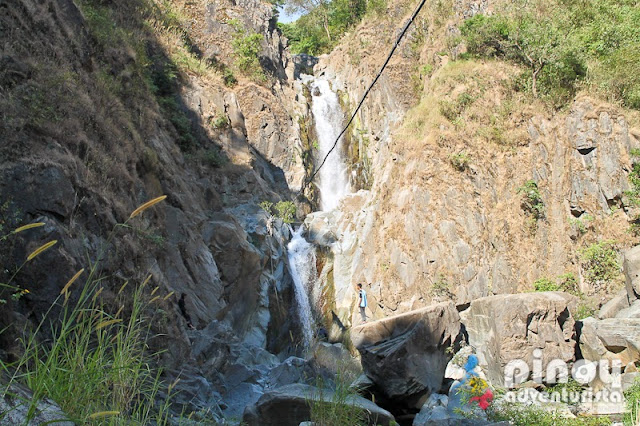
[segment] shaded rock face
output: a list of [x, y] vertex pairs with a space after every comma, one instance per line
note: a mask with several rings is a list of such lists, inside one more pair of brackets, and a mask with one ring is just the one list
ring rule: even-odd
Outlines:
[[[58, 244], [35, 259], [15, 276], [15, 283], [31, 291], [19, 300], [0, 295], [9, 302], [0, 306], [0, 328], [10, 327], [0, 336], [1, 356], [10, 358], [19, 352], [15, 338], [27, 321], [37, 324], [69, 278], [105, 253], [95, 271], [104, 287], [101, 298], [106, 310], [117, 311], [116, 294], [125, 281], [138, 284], [151, 274], [146, 298], [153, 289], [158, 298], [152, 324], [151, 350], [162, 350], [161, 360], [169, 377], [181, 377], [176, 390], [183, 395], [178, 402], [196, 411], [213, 407], [224, 398], [240, 401], [237, 385], [250, 386], [263, 379], [276, 363], [266, 349], [283, 353], [298, 332], [290, 309], [293, 301], [284, 248], [290, 232], [279, 220], [271, 220], [257, 205], [262, 201], [289, 198], [291, 186], [299, 185], [304, 173], [293, 152], [300, 131], [292, 120], [294, 91], [289, 84], [294, 70], [276, 27], [271, 6], [258, 2], [169, 2], [186, 15], [185, 37], [206, 58], [205, 47], [227, 53], [220, 58], [232, 58], [228, 24], [221, 21], [221, 9], [242, 17], [245, 26], [265, 36], [261, 58], [274, 78], [273, 87], [263, 87], [241, 78], [233, 88], [227, 87], [213, 69], [206, 79], [193, 73], [181, 73], [152, 33], [141, 43], [149, 58], [143, 58], [125, 41], [118, 47], [95, 38], [91, 16], [70, 0], [16, 0], [0, 17], [0, 27], [14, 29], [0, 36], [8, 44], [0, 56], [0, 112], [11, 119], [0, 121], [0, 236], [26, 223], [43, 222], [45, 226], [0, 243], [2, 258], [0, 282], [6, 282], [8, 272], [41, 244], [56, 239]], [[135, 0], [101, 3], [116, 29], [147, 34], [141, 4]], [[161, 97], [150, 89], [146, 81], [156, 68], [140, 62], [158, 58], [174, 73], [171, 96]], [[121, 227], [138, 205], [164, 193], [168, 198]], [[177, 106], [173, 114], [184, 113], [185, 122], [180, 130], [166, 111], [166, 103]], [[180, 142], [189, 130], [193, 137], [190, 148]], [[226, 29], [222, 34], [202, 29], [207, 25]], [[246, 358], [247, 373], [232, 361]], [[224, 333], [218, 330], [220, 322], [229, 328]], [[211, 124], [218, 117], [222, 125]], [[215, 330], [204, 332], [213, 323]]]
[[637, 246], [624, 252], [623, 259], [623, 268], [625, 276], [626, 290], [629, 300], [632, 301], [640, 298], [640, 246]]
[[357, 326], [351, 329], [351, 339], [361, 355], [363, 371], [388, 398], [396, 399], [405, 404], [410, 405], [424, 395], [437, 391], [441, 388], [445, 370], [451, 356], [446, 349], [456, 344], [460, 331], [459, 315], [451, 302], [435, 305], [419, 310]]
[[461, 313], [461, 320], [468, 335], [468, 343], [476, 349], [480, 365], [486, 373], [488, 379], [495, 385], [505, 385], [505, 366], [512, 360], [524, 360], [529, 366], [533, 366], [534, 350], [539, 348], [542, 352], [541, 360], [543, 372], [551, 360], [557, 359], [567, 362], [573, 361], [575, 357], [575, 342], [574, 321], [569, 311], [570, 304], [575, 303], [575, 297], [557, 292], [546, 292], [509, 295], [499, 295], [483, 298], [473, 301], [468, 309]]
[[[334, 396], [331, 390], [321, 390], [312, 386], [301, 384], [292, 384], [269, 392], [262, 396], [255, 405], [247, 407], [242, 418], [243, 422], [250, 426], [297, 426], [301, 423], [311, 419], [310, 400], [324, 403], [328, 405], [333, 404]], [[377, 406], [369, 400], [359, 396], [353, 396], [348, 399], [347, 404], [363, 411], [365, 416], [365, 422], [370, 425], [389, 425], [395, 418], [387, 411]]]

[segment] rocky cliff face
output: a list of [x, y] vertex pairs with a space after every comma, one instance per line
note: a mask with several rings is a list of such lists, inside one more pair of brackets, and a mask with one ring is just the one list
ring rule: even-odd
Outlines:
[[[292, 295], [285, 257], [288, 228], [258, 207], [260, 201], [288, 199], [301, 182], [305, 172], [294, 151], [300, 134], [294, 115], [293, 66], [275, 25], [271, 6], [258, 2], [176, 2], [166, 11], [167, 3], [139, 1], [100, 2], [61, 0], [0, 2], [3, 47], [0, 56], [1, 109], [0, 222], [2, 236], [25, 223], [44, 222], [46, 226], [2, 241], [2, 280], [6, 281], [34, 248], [54, 238], [59, 243], [20, 270], [11, 283], [30, 293], [2, 305], [2, 327], [11, 326], [3, 335], [2, 355], [9, 358], [18, 351], [14, 337], [27, 320], [37, 323], [67, 281], [79, 268], [96, 266], [105, 305], [110, 306], [125, 281], [141, 283], [149, 273], [160, 300], [155, 303], [162, 317], [152, 324], [158, 336], [151, 345], [165, 350], [163, 363], [170, 368], [183, 368], [185, 393], [196, 392], [195, 406], [207, 407], [220, 398], [203, 390], [200, 367], [208, 360], [192, 353], [192, 345], [203, 339], [210, 342], [214, 335], [188, 334], [189, 326], [201, 331], [213, 322], [232, 336], [226, 344], [282, 352], [299, 331], [289, 320]], [[266, 78], [257, 84], [241, 75], [235, 67], [231, 41], [236, 34], [230, 21], [235, 18], [248, 31], [263, 35], [259, 59]], [[167, 200], [120, 227], [139, 204], [164, 193]], [[224, 391], [223, 377], [209, 379], [212, 391]], [[236, 83], [229, 85], [223, 79], [233, 72]]]
[[[313, 215], [307, 218], [311, 238], [331, 252], [325, 271], [335, 294], [335, 307], [342, 322], [351, 323], [356, 298], [353, 289], [357, 282], [369, 283], [370, 308], [375, 319], [430, 305], [434, 300], [452, 299], [461, 307], [482, 296], [531, 290], [538, 278], [574, 274], [583, 293], [594, 295], [599, 304], [621, 284], [621, 280], [605, 289], [584, 280], [579, 251], [595, 242], [615, 239], [618, 249], [630, 246], [636, 239], [627, 231], [635, 213], [625, 198], [631, 166], [630, 151], [640, 145], [637, 131], [629, 123], [636, 115], [582, 94], [563, 110], [554, 112], [509, 88], [510, 77], [518, 72], [506, 64], [453, 60], [463, 46], [446, 45], [461, 18], [490, 7], [485, 3], [459, 2], [446, 22], [434, 22], [436, 12], [418, 21], [401, 46], [394, 61], [364, 106], [357, 125], [360, 140], [355, 161], [370, 161], [370, 167], [363, 172], [372, 183], [370, 190], [358, 192], [345, 200], [338, 211]], [[353, 49], [353, 43], [345, 43], [317, 66], [322, 73], [335, 74], [336, 88], [346, 88], [352, 109], [373, 77], [374, 63], [382, 64], [392, 34], [374, 23], [361, 25], [351, 39], [360, 41], [360, 48]], [[534, 212], [528, 204], [527, 187], [536, 188], [540, 212]], [[406, 9], [390, 9], [400, 20], [409, 18]], [[354, 51], [363, 56], [354, 62]], [[459, 103], [468, 96], [469, 104]]]

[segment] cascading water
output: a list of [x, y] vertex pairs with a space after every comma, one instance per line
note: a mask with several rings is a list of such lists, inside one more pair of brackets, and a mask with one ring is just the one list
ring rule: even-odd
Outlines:
[[[319, 160], [322, 161], [334, 144], [342, 128], [344, 117], [337, 95], [331, 88], [328, 81], [324, 79], [313, 79], [310, 86], [312, 95], [312, 112], [315, 120], [316, 132], [318, 139]], [[340, 199], [350, 192], [348, 173], [341, 154], [342, 148], [342, 137], [336, 147], [327, 158], [326, 162], [319, 171], [319, 184], [321, 208], [324, 212], [336, 208]]]
[[[315, 286], [317, 279], [315, 247], [304, 239], [302, 235], [304, 229], [301, 225], [293, 234], [292, 238], [287, 247], [289, 267], [295, 286], [295, 295], [303, 336], [304, 346], [308, 347], [313, 337], [313, 315], [311, 307], [317, 296]], [[331, 89], [328, 81], [324, 79], [315, 79], [310, 76], [304, 76], [303, 81], [309, 84], [313, 96], [312, 105], [312, 112], [315, 120], [319, 152], [318, 158], [322, 161], [332, 147], [341, 129], [344, 118], [337, 95]], [[350, 192], [349, 178], [341, 154], [341, 140], [328, 157], [325, 163], [319, 171], [319, 184], [321, 207], [323, 211], [336, 209], [341, 198]]]
[[302, 235], [304, 229], [301, 225], [293, 234], [292, 238], [287, 246], [289, 267], [294, 283], [294, 291], [303, 334], [304, 346], [307, 347], [311, 341], [313, 336], [312, 321], [312, 312], [308, 294], [311, 292], [317, 278], [315, 251], [315, 247], [304, 239]]

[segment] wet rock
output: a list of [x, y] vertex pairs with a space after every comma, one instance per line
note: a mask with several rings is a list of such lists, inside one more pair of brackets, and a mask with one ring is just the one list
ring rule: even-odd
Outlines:
[[580, 349], [584, 358], [589, 361], [610, 360], [620, 360], [623, 365], [640, 360], [640, 319], [634, 318], [615, 318], [600, 320], [590, 317], [582, 321], [580, 337]]
[[[292, 384], [269, 392], [263, 395], [256, 404], [246, 407], [242, 421], [249, 426], [298, 426], [300, 423], [311, 419], [311, 412], [309, 404], [311, 400], [320, 401], [328, 405], [333, 404], [334, 392], [326, 389], [321, 392], [317, 387], [301, 384]], [[389, 425], [395, 418], [387, 411], [379, 407], [371, 401], [359, 396], [349, 397], [347, 404], [357, 409], [363, 410], [367, 424], [376, 425]]]
[[468, 335], [469, 344], [475, 348], [482, 368], [486, 373], [489, 380], [495, 385], [504, 385], [504, 368], [511, 360], [523, 360], [532, 366], [534, 348], [542, 349], [543, 370], [549, 361], [558, 359], [569, 362], [573, 360], [575, 354], [574, 321], [569, 311], [570, 304], [575, 303], [575, 297], [559, 292], [519, 294], [490, 296], [473, 301], [468, 309], [460, 314]]
[[414, 404], [423, 395], [438, 391], [441, 387], [445, 369], [452, 356], [445, 351], [457, 341], [460, 331], [459, 315], [453, 303], [446, 302], [400, 315], [372, 322], [352, 328], [351, 337], [362, 358], [362, 365], [365, 373], [387, 397], [402, 399], [405, 404]]

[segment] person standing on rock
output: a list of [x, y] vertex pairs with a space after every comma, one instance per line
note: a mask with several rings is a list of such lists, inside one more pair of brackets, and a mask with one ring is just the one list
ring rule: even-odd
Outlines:
[[357, 286], [359, 297], [359, 305], [362, 322], [365, 323], [367, 319], [366, 315], [365, 310], [368, 305], [367, 300], [366, 291], [362, 289], [362, 284], [358, 282]]

